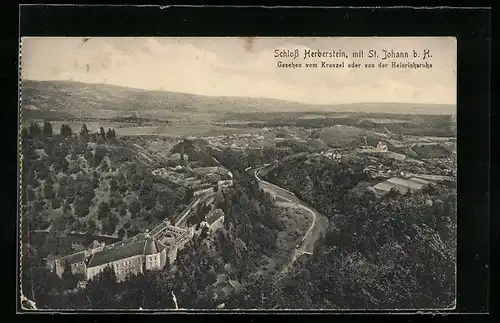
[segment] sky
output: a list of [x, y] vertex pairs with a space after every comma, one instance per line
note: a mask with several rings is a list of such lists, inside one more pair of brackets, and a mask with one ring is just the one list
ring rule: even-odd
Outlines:
[[[213, 96], [237, 96], [270, 98], [316, 104], [330, 104], [364, 102], [382, 102], [446, 104], [456, 104], [456, 39], [448, 37], [404, 37], [328, 37], [290, 38], [264, 37], [260, 38], [220, 37], [147, 37], [109, 37], [91, 38], [85, 42], [79, 37], [30, 37], [22, 39], [21, 56], [21, 78], [33, 80], [69, 80], [90, 83], [100, 83], [152, 90], [161, 90]], [[424, 63], [422, 59], [411, 58], [414, 49], [420, 53], [429, 48], [432, 58], [425, 60], [433, 65], [433, 69], [348, 68], [348, 64], [354, 62], [363, 64], [371, 62], [377, 65], [381, 60], [383, 49], [399, 52], [406, 51], [410, 54], [410, 59], [398, 59], [394, 61]], [[345, 68], [281, 68], [277, 66], [278, 61], [285, 63], [309, 63], [318, 62], [339, 63], [344, 61]], [[348, 55], [347, 59], [324, 58], [304, 60], [303, 55], [305, 49], [325, 51], [340, 50]], [[300, 58], [275, 58], [275, 50], [299, 50]], [[366, 58], [369, 49], [377, 50], [380, 58], [374, 59]], [[365, 58], [361, 59], [352, 58], [352, 51], [364, 50]]]

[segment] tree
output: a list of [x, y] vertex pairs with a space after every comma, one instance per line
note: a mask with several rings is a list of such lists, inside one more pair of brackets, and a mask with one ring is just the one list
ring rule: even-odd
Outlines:
[[107, 154], [108, 152], [106, 148], [98, 146], [96, 149], [94, 157], [94, 165], [96, 166], [100, 165], [102, 161]]
[[110, 234], [110, 235], [114, 234], [117, 225], [119, 221], [119, 220], [115, 214], [110, 213], [104, 221], [102, 227], [102, 229], [103, 233]]
[[82, 232], [83, 231], [87, 233], [87, 235], [92, 236], [98, 233], [98, 226], [95, 220], [95, 219], [88, 217], [83, 224], [82, 228]]
[[191, 202], [194, 197], [194, 191], [191, 189], [187, 189], [186, 192], [184, 202], [188, 204], [191, 203]]
[[38, 123], [34, 122], [33, 121], [30, 125], [29, 129], [29, 133], [30, 137], [35, 138], [40, 136], [42, 132]]
[[310, 137], [312, 138], [310, 139], [316, 139], [320, 138], [320, 131], [318, 130], [313, 130], [311, 133]]
[[129, 236], [134, 236], [140, 233], [142, 231], [135, 225], [131, 226], [127, 231]]
[[30, 135], [27, 128], [25, 127], [23, 127], [21, 133], [21, 138], [22, 140], [27, 139], [31, 138], [30, 137]]
[[200, 235], [200, 239], [202, 240], [206, 238], [208, 236], [209, 228], [205, 226], [204, 226]]
[[138, 201], [137, 200], [133, 200], [128, 207], [130, 214], [131, 212], [131, 217], [133, 218], [137, 217], [140, 211], [141, 211], [141, 207]]
[[86, 124], [83, 124], [81, 129], [80, 132], [80, 137], [81, 141], [87, 143], [89, 139], [89, 132], [87, 128]]
[[104, 145], [105, 143], [105, 141], [104, 137], [99, 134], [96, 137], [96, 141], [98, 145]]
[[107, 139], [110, 140], [115, 139], [115, 134], [114, 130], [113, 130], [110, 128], [108, 128], [108, 130], [106, 134]]
[[53, 132], [52, 124], [50, 122], [46, 121], [43, 126], [43, 134], [46, 136], [52, 136]]
[[115, 192], [118, 188], [118, 184], [116, 179], [114, 178], [113, 177], [110, 181], [109, 185], [110, 189], [111, 192]]
[[53, 210], [60, 208], [62, 204], [61, 201], [61, 199], [57, 197], [57, 198], [52, 199], [51, 205], [52, 209], [55, 209]]
[[123, 239], [123, 236], [124, 238], [126, 232], [124, 228], [120, 228], [122, 229], [119, 229], [118, 233], [118, 237], [119, 239]]
[[85, 308], [90, 309], [114, 309], [119, 307], [116, 300], [116, 275], [112, 267], [109, 266], [104, 268], [103, 272], [100, 273], [92, 278], [89, 282], [85, 291], [86, 299], [88, 300], [85, 305]]
[[100, 135], [105, 141], [106, 137], [106, 133], [103, 127], [100, 127]]
[[44, 185], [44, 195], [46, 199], [52, 199], [54, 196], [54, 191], [52, 185], [52, 184], [47, 181], [46, 182]]
[[74, 202], [75, 215], [78, 217], [86, 217], [89, 213], [89, 208], [91, 205], [91, 199], [89, 200], [90, 199], [83, 197], [79, 197], [81, 198], [76, 198]]
[[69, 125], [65, 124], [64, 123], [61, 127], [60, 132], [61, 136], [65, 137], [65, 138], [73, 136], [72, 135], [72, 130]]
[[98, 219], [102, 220], [106, 218], [110, 213], [110, 207], [108, 203], [103, 201], [103, 202], [100, 203], [98, 211]]
[[127, 212], [126, 206], [124, 205], [122, 205], [119, 210], [119, 215], [122, 217], [126, 216]]

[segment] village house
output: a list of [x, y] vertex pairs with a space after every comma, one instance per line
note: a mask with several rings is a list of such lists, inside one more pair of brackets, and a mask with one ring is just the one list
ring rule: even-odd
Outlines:
[[401, 194], [405, 194], [409, 192], [415, 192], [420, 190], [427, 185], [435, 183], [431, 181], [420, 178], [415, 177], [407, 178], [403, 178], [393, 177], [385, 181], [377, 184], [369, 188], [371, 190], [378, 196], [382, 196], [394, 189]]
[[209, 230], [209, 232], [213, 232], [219, 229], [223, 226], [225, 216], [223, 211], [220, 209], [213, 209], [213, 207], [212, 206], [212, 210], [206, 215], [205, 220], [200, 223], [200, 227], [207, 227]]

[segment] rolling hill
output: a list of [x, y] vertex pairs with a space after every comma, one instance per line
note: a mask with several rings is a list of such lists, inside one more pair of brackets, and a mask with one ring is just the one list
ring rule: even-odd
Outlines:
[[365, 103], [325, 105], [307, 104], [280, 100], [261, 98], [233, 97], [214, 97], [166, 91], [151, 91], [111, 85], [83, 83], [70, 81], [41, 81], [23, 80], [22, 89], [22, 110], [24, 119], [44, 117], [48, 119], [89, 118], [111, 118], [128, 116], [134, 113], [141, 117], [164, 119], [194, 115], [218, 115], [226, 113], [249, 113], [324, 111], [335, 112], [373, 112], [415, 114], [452, 114], [456, 110], [454, 105], [411, 104], [405, 103]]

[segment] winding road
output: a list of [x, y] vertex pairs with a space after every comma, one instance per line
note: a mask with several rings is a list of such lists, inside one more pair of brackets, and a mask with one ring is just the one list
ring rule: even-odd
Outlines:
[[280, 280], [288, 271], [296, 260], [298, 260], [302, 255], [307, 254], [311, 255], [313, 253], [314, 243], [319, 237], [321, 230], [328, 226], [328, 220], [304, 202], [297, 198], [294, 193], [291, 192], [274, 184], [265, 181], [260, 178], [260, 173], [266, 166], [253, 168], [247, 168], [247, 171], [253, 172], [253, 176], [257, 179], [260, 187], [264, 190], [284, 200], [293, 204], [309, 213], [312, 217], [312, 221], [310, 226], [297, 246], [289, 262], [283, 268], [276, 277], [275, 280]]
[[[278, 162], [273, 164], [266, 164], [262, 166], [253, 168], [250, 167], [245, 170], [251, 173], [257, 180], [262, 189], [306, 211], [312, 216], [312, 220], [311, 224], [301, 240], [297, 245], [290, 260], [282, 269], [275, 278], [277, 280], [281, 279], [288, 271], [291, 267], [302, 255], [307, 254], [312, 255], [315, 242], [319, 237], [322, 230], [328, 226], [328, 220], [304, 202], [297, 198], [295, 194], [283, 188], [268, 182], [261, 179], [260, 175], [263, 170], [269, 171], [278, 166]], [[199, 204], [216, 195], [216, 193], [208, 193], [194, 199], [182, 213], [178, 215], [174, 221], [176, 226], [184, 226], [186, 219]], [[137, 149], [135, 150], [128, 147], [124, 147], [108, 146], [108, 148], [126, 150], [137, 153], [151, 164], [153, 161], [150, 157]], [[299, 153], [287, 157], [286, 161], [304, 155], [304, 153]], [[152, 233], [164, 225], [170, 224], [166, 221], [153, 229]], [[135, 145], [135, 148], [141, 148]]]

